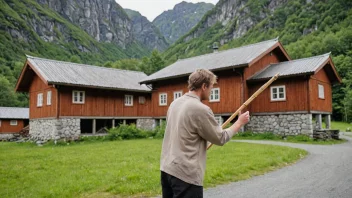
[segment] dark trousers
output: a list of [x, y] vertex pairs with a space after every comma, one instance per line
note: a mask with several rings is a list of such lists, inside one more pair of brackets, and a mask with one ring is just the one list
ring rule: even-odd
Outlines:
[[202, 186], [198, 186], [191, 184], [185, 182], [177, 178], [162, 171], [161, 172], [161, 177], [162, 193], [162, 197], [165, 198], [203, 198], [203, 188]]

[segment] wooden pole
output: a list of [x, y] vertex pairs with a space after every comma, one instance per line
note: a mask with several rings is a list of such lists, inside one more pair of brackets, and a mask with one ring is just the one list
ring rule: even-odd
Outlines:
[[[238, 109], [237, 110], [230, 118], [228, 118], [226, 122], [222, 124], [222, 128], [226, 127], [239, 113], [240, 112], [245, 108], [261, 93], [268, 87], [279, 77], [279, 73], [278, 73], [274, 76], [266, 83], [255, 92], [243, 105]], [[207, 150], [211, 148], [213, 144], [211, 142], [207, 148]]]

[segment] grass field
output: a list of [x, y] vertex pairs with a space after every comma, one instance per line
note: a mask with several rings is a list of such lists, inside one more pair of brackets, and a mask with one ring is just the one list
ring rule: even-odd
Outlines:
[[[42, 148], [32, 144], [0, 143], [0, 197], [111, 197], [111, 195], [124, 196], [152, 196], [161, 194], [159, 164], [161, 145], [161, 140], [131, 140], [125, 141], [77, 143], [65, 146], [44, 145]], [[205, 187], [213, 186], [224, 183], [246, 179], [290, 164], [306, 155], [306, 151], [298, 149], [268, 145], [262, 145], [243, 143], [229, 143], [222, 147], [215, 146], [208, 152], [207, 167], [205, 179]]]
[[[352, 131], [352, 124], [344, 122], [340, 122], [335, 121], [331, 122], [331, 128], [333, 129], [337, 129], [341, 131], [341, 132], [345, 132], [347, 128], [350, 128]], [[323, 123], [323, 127], [325, 128], [325, 123]]]

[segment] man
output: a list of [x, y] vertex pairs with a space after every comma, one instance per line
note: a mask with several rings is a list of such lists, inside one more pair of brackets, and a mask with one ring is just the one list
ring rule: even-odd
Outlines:
[[203, 197], [203, 181], [205, 170], [207, 141], [217, 145], [223, 145], [230, 140], [235, 133], [239, 131], [241, 127], [249, 122], [249, 112], [240, 115], [237, 121], [230, 127], [224, 130], [219, 125], [215, 119], [212, 110], [201, 102], [203, 100], [209, 100], [211, 90], [216, 82], [217, 78], [213, 73], [208, 70], [202, 69], [198, 69], [189, 76], [188, 84], [189, 92], [171, 103], [167, 113], [167, 124], [164, 138], [162, 148], [160, 169], [161, 175], [162, 195], [166, 198], [172, 198]]

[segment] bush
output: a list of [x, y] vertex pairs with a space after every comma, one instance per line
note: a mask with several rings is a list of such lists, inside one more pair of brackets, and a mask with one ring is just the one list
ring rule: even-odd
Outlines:
[[118, 127], [110, 129], [106, 138], [109, 140], [134, 139], [138, 139], [147, 138], [148, 136], [148, 132], [141, 129], [137, 128], [135, 124], [130, 124], [132, 125], [122, 125]]
[[162, 121], [159, 127], [158, 125], [154, 130], [153, 133], [154, 133], [153, 137], [156, 138], [162, 139], [164, 136], [164, 135], [166, 128], [166, 122], [164, 121]]

